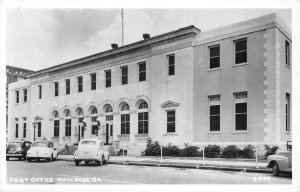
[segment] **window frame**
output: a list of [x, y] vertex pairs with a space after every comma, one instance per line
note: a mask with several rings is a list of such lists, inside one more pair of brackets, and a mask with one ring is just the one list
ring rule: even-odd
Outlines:
[[[209, 51], [209, 68], [210, 70], [219, 69], [220, 67], [220, 61], [221, 63], [220, 58], [221, 51], [220, 46], [220, 44], [215, 44], [217, 45], [212, 45], [208, 47]], [[219, 49], [219, 55], [217, 56], [211, 57], [211, 49], [216, 48], [218, 47]], [[215, 59], [213, 58], [219, 58], [218, 67], [211, 67], [211, 63], [212, 65], [211, 60], [211, 59]]]
[[41, 137], [42, 134], [40, 133], [42, 132], [41, 129], [42, 129], [41, 122], [37, 122], [37, 136], [38, 138]]
[[[236, 92], [233, 94], [234, 98], [234, 132], [248, 132], [248, 92], [246, 91], [242, 91], [244, 92]], [[242, 115], [240, 114], [245, 114], [246, 116], [246, 129], [237, 129], [236, 120], [236, 116], [238, 115]], [[236, 109], [237, 104], [241, 104], [244, 103], [246, 104], [246, 112], [240, 113], [238, 113], [236, 112], [237, 108]], [[238, 94], [246, 94], [246, 97], [242, 98], [236, 98]]]
[[[216, 132], [220, 132], [221, 130], [221, 121], [220, 123], [221, 117], [221, 113], [220, 98], [221, 100], [220, 95], [210, 95], [209, 97], [208, 95], [209, 103], [209, 132], [213, 132], [212, 133]], [[218, 126], [218, 130], [212, 130], [211, 119], [213, 117], [219, 117], [218, 122], [219, 122]], [[211, 107], [215, 107], [213, 106], [218, 106], [219, 108], [219, 114], [213, 114], [212, 116], [211, 111]], [[217, 100], [213, 100], [213, 98], [217, 98]]]
[[[243, 38], [237, 39], [233, 41], [234, 45], [234, 66], [243, 65], [248, 63], [248, 41], [247, 37], [245, 37]], [[242, 53], [240, 52], [246, 52], [246, 60], [245, 62], [237, 63], [236, 61], [236, 57], [237, 59], [236, 54], [238, 53]], [[237, 53], [236, 49], [236, 43], [240, 42], [242, 41], [246, 41], [246, 50], [238, 51]]]
[[[138, 65], [138, 80], [139, 82], [143, 82], [147, 80], [147, 68], [146, 61], [141, 61], [143, 62], [139, 62]], [[143, 71], [141, 71], [141, 65], [145, 65], [145, 70]], [[143, 75], [144, 73], [144, 77]], [[142, 78], [143, 77], [145, 78]]]
[[20, 94], [19, 90], [17, 90], [15, 91], [16, 99], [16, 104], [20, 103], [20, 98], [19, 100]]
[[23, 123], [23, 138], [26, 138], [27, 134], [26, 129], [27, 131], [27, 123], [25, 120]]
[[15, 123], [15, 138], [20, 138], [18, 137], [19, 135], [19, 123], [17, 120]]
[[[175, 67], [176, 60], [175, 59], [175, 53], [174, 53], [167, 55], [168, 67], [168, 76], [172, 76], [176, 74]], [[170, 63], [170, 58], [173, 57], [173, 63]], [[171, 68], [173, 68], [173, 72], [172, 70], [173, 73], [171, 73]]]
[[38, 85], [38, 94], [39, 92], [38, 98], [41, 99], [42, 99], [42, 85]]
[[[138, 112], [138, 134], [149, 134], [149, 112], [147, 111], [143, 111], [145, 112]], [[140, 118], [140, 114], [141, 114], [143, 118], [141, 120]], [[147, 119], [145, 119], [145, 114], [147, 114]], [[142, 123], [142, 127], [140, 127], [140, 122]], [[145, 125], [147, 125], [147, 128], [145, 128]]]
[[[110, 88], [112, 85], [111, 81], [112, 79], [112, 74], [111, 69], [108, 69], [104, 71], [105, 73], [105, 88]], [[110, 77], [108, 77], [108, 72], [110, 75]]]
[[[171, 110], [166, 110], [166, 119], [167, 117], [166, 122], [166, 127], [167, 125], [166, 129], [166, 132], [167, 134], [172, 133], [170, 134], [175, 133], [176, 133], [176, 110], [174, 109], [169, 109]], [[168, 113], [171, 113], [169, 112], [174, 112], [174, 121], [169, 122], [168, 119]], [[169, 131], [169, 124], [173, 123], [172, 124], [174, 123], [174, 131]]]
[[83, 92], [83, 77], [82, 76], [78, 76], [77, 79], [77, 91], [78, 93]]
[[[72, 126], [71, 128], [72, 124], [72, 119], [70, 118], [66, 118], [65, 121], [65, 137], [70, 137], [72, 132]], [[69, 124], [66, 122], [71, 122]]]
[[55, 95], [54, 93], [55, 97], [59, 96], [59, 82], [57, 81], [58, 82], [54, 82], [54, 87]]
[[[120, 120], [121, 126], [120, 126], [121, 128], [121, 135], [125, 135], [130, 134], [130, 114], [128, 113], [122, 113], [120, 117], [121, 117], [121, 121]], [[123, 118], [124, 120], [123, 122], [122, 120]]]
[[[125, 66], [120, 67], [121, 71], [121, 85], [125, 85], [128, 84], [128, 66], [127, 65]], [[126, 68], [126, 74], [123, 74], [123, 70], [125, 70]]]
[[291, 130], [291, 125], [290, 127], [291, 123], [291, 98], [290, 93], [286, 93], [286, 97], [285, 110], [286, 111], [285, 113], [285, 117], [286, 123], [285, 130], [288, 134]]
[[91, 84], [91, 90], [96, 90], [97, 88], [97, 77], [96, 73], [92, 73], [90, 74]]
[[60, 127], [60, 120], [58, 119], [54, 119], [54, 137], [59, 137], [59, 135], [60, 129], [59, 131]]
[[291, 67], [291, 64], [290, 59], [291, 61], [290, 52], [290, 47], [291, 49], [290, 42], [286, 40], [285, 41], [285, 63], [287, 67]]
[[66, 95], [69, 95], [70, 93], [70, 79], [65, 79], [65, 84], [66, 82], [65, 86], [66, 84]]
[[23, 101], [24, 103], [27, 102], [27, 89], [25, 89], [27, 88], [23, 89]]

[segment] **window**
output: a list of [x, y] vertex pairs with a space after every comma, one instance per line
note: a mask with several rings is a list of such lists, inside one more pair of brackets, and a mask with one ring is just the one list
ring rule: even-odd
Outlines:
[[238, 40], [234, 42], [235, 44], [235, 64], [237, 64], [246, 63], [247, 61], [247, 39], [240, 39], [242, 40]]
[[105, 86], [106, 84], [106, 88], [111, 87], [111, 70], [107, 70], [106, 72], [105, 70], [105, 75], [106, 83]]
[[97, 134], [98, 130], [98, 125], [92, 125], [92, 134]]
[[71, 136], [71, 119], [65, 119], [65, 136]]
[[59, 137], [59, 123], [60, 125], [59, 121], [60, 120], [54, 120], [54, 137]]
[[214, 46], [209, 48], [210, 54], [210, 69], [219, 68], [220, 66], [220, 46], [218, 45], [219, 46]]
[[286, 131], [289, 132], [290, 132], [290, 94], [288, 93], [286, 93]]
[[91, 90], [96, 90], [96, 73], [92, 73], [94, 74], [90, 74], [91, 78]]
[[23, 89], [23, 98], [24, 102], [27, 102], [27, 89]]
[[138, 69], [139, 73], [139, 82], [147, 80], [146, 79], [146, 62], [141, 62], [143, 63], [138, 63], [138, 65], [139, 71]]
[[18, 122], [16, 122], [15, 127], [15, 138], [18, 138], [18, 133], [19, 129], [18, 131], [19, 126]]
[[78, 77], [77, 76], [78, 86], [78, 92], [82, 92], [83, 90], [83, 83], [82, 85], [83, 81], [82, 76]]
[[106, 121], [113, 121], [113, 115], [106, 115]]
[[26, 133], [27, 125], [25, 121], [23, 124], [23, 138], [26, 138]]
[[175, 55], [174, 54], [166, 56], [168, 57], [168, 74], [169, 76], [174, 75], [175, 75]]
[[38, 128], [37, 133], [37, 137], [41, 137], [41, 122], [38, 122]]
[[285, 41], [285, 55], [286, 65], [290, 67], [290, 43], [287, 41]]
[[174, 110], [172, 111], [167, 111], [167, 132], [170, 133], [175, 132], [175, 112]]
[[66, 95], [70, 94], [70, 79], [66, 79], [65, 81], [66, 83]]
[[39, 95], [39, 99], [43, 98], [42, 97], [42, 86], [40, 85], [38, 85]]
[[121, 114], [121, 134], [130, 134], [130, 114]]
[[148, 112], [140, 112], [142, 113], [138, 113], [138, 134], [148, 134]]
[[215, 95], [213, 96], [209, 96], [210, 114], [210, 131], [220, 131], [220, 97], [219, 95]]
[[235, 130], [238, 131], [246, 131], [247, 129], [247, 92], [242, 92], [238, 93], [234, 93], [235, 101]]
[[19, 103], [19, 91], [14, 92], [16, 93], [16, 103]]
[[59, 83], [57, 82], [54, 83], [55, 87], [55, 97], [59, 95]]
[[124, 84], [128, 84], [128, 66], [123, 66], [125, 67], [121, 67], [121, 71], [122, 77], [121, 84], [124, 85]]

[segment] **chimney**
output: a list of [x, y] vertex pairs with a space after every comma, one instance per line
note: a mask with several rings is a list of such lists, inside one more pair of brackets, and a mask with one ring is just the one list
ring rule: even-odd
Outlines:
[[146, 34], [143, 34], [144, 41], [145, 40], [150, 38], [150, 34], [145, 33]]
[[114, 43], [112, 44], [111, 45], [112, 49], [117, 49], [118, 48], [118, 44]]

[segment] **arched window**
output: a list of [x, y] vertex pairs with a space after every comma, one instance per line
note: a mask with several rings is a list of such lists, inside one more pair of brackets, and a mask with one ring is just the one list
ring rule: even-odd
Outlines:
[[66, 117], [70, 117], [71, 115], [71, 113], [69, 109], [66, 109], [64, 112], [64, 113]]
[[138, 116], [138, 134], [148, 134], [149, 125], [148, 121], [149, 123], [149, 115], [147, 111], [144, 109], [148, 109], [148, 105], [147, 102], [143, 101], [139, 104], [138, 109], [139, 109]]
[[121, 109], [121, 111], [129, 111], [130, 109], [128, 104], [126, 103], [124, 104], [123, 105]]
[[105, 112], [108, 113], [112, 113], [113, 111], [112, 107], [110, 106], [112, 105], [108, 105], [106, 108]]
[[93, 107], [91, 111], [91, 114], [97, 114], [98, 112], [96, 107]]
[[78, 116], [83, 116], [84, 114], [84, 113], [82, 108], [78, 108], [77, 111]]
[[144, 101], [140, 103], [139, 108], [140, 109], [147, 109], [148, 107], [148, 106], [147, 102]]

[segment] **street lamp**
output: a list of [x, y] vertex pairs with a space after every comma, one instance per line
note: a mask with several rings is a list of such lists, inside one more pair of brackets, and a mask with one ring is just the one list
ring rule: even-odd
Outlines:
[[35, 132], [37, 131], [35, 131], [37, 123], [37, 122], [34, 121], [32, 124], [34, 128], [34, 142], [35, 140]]

